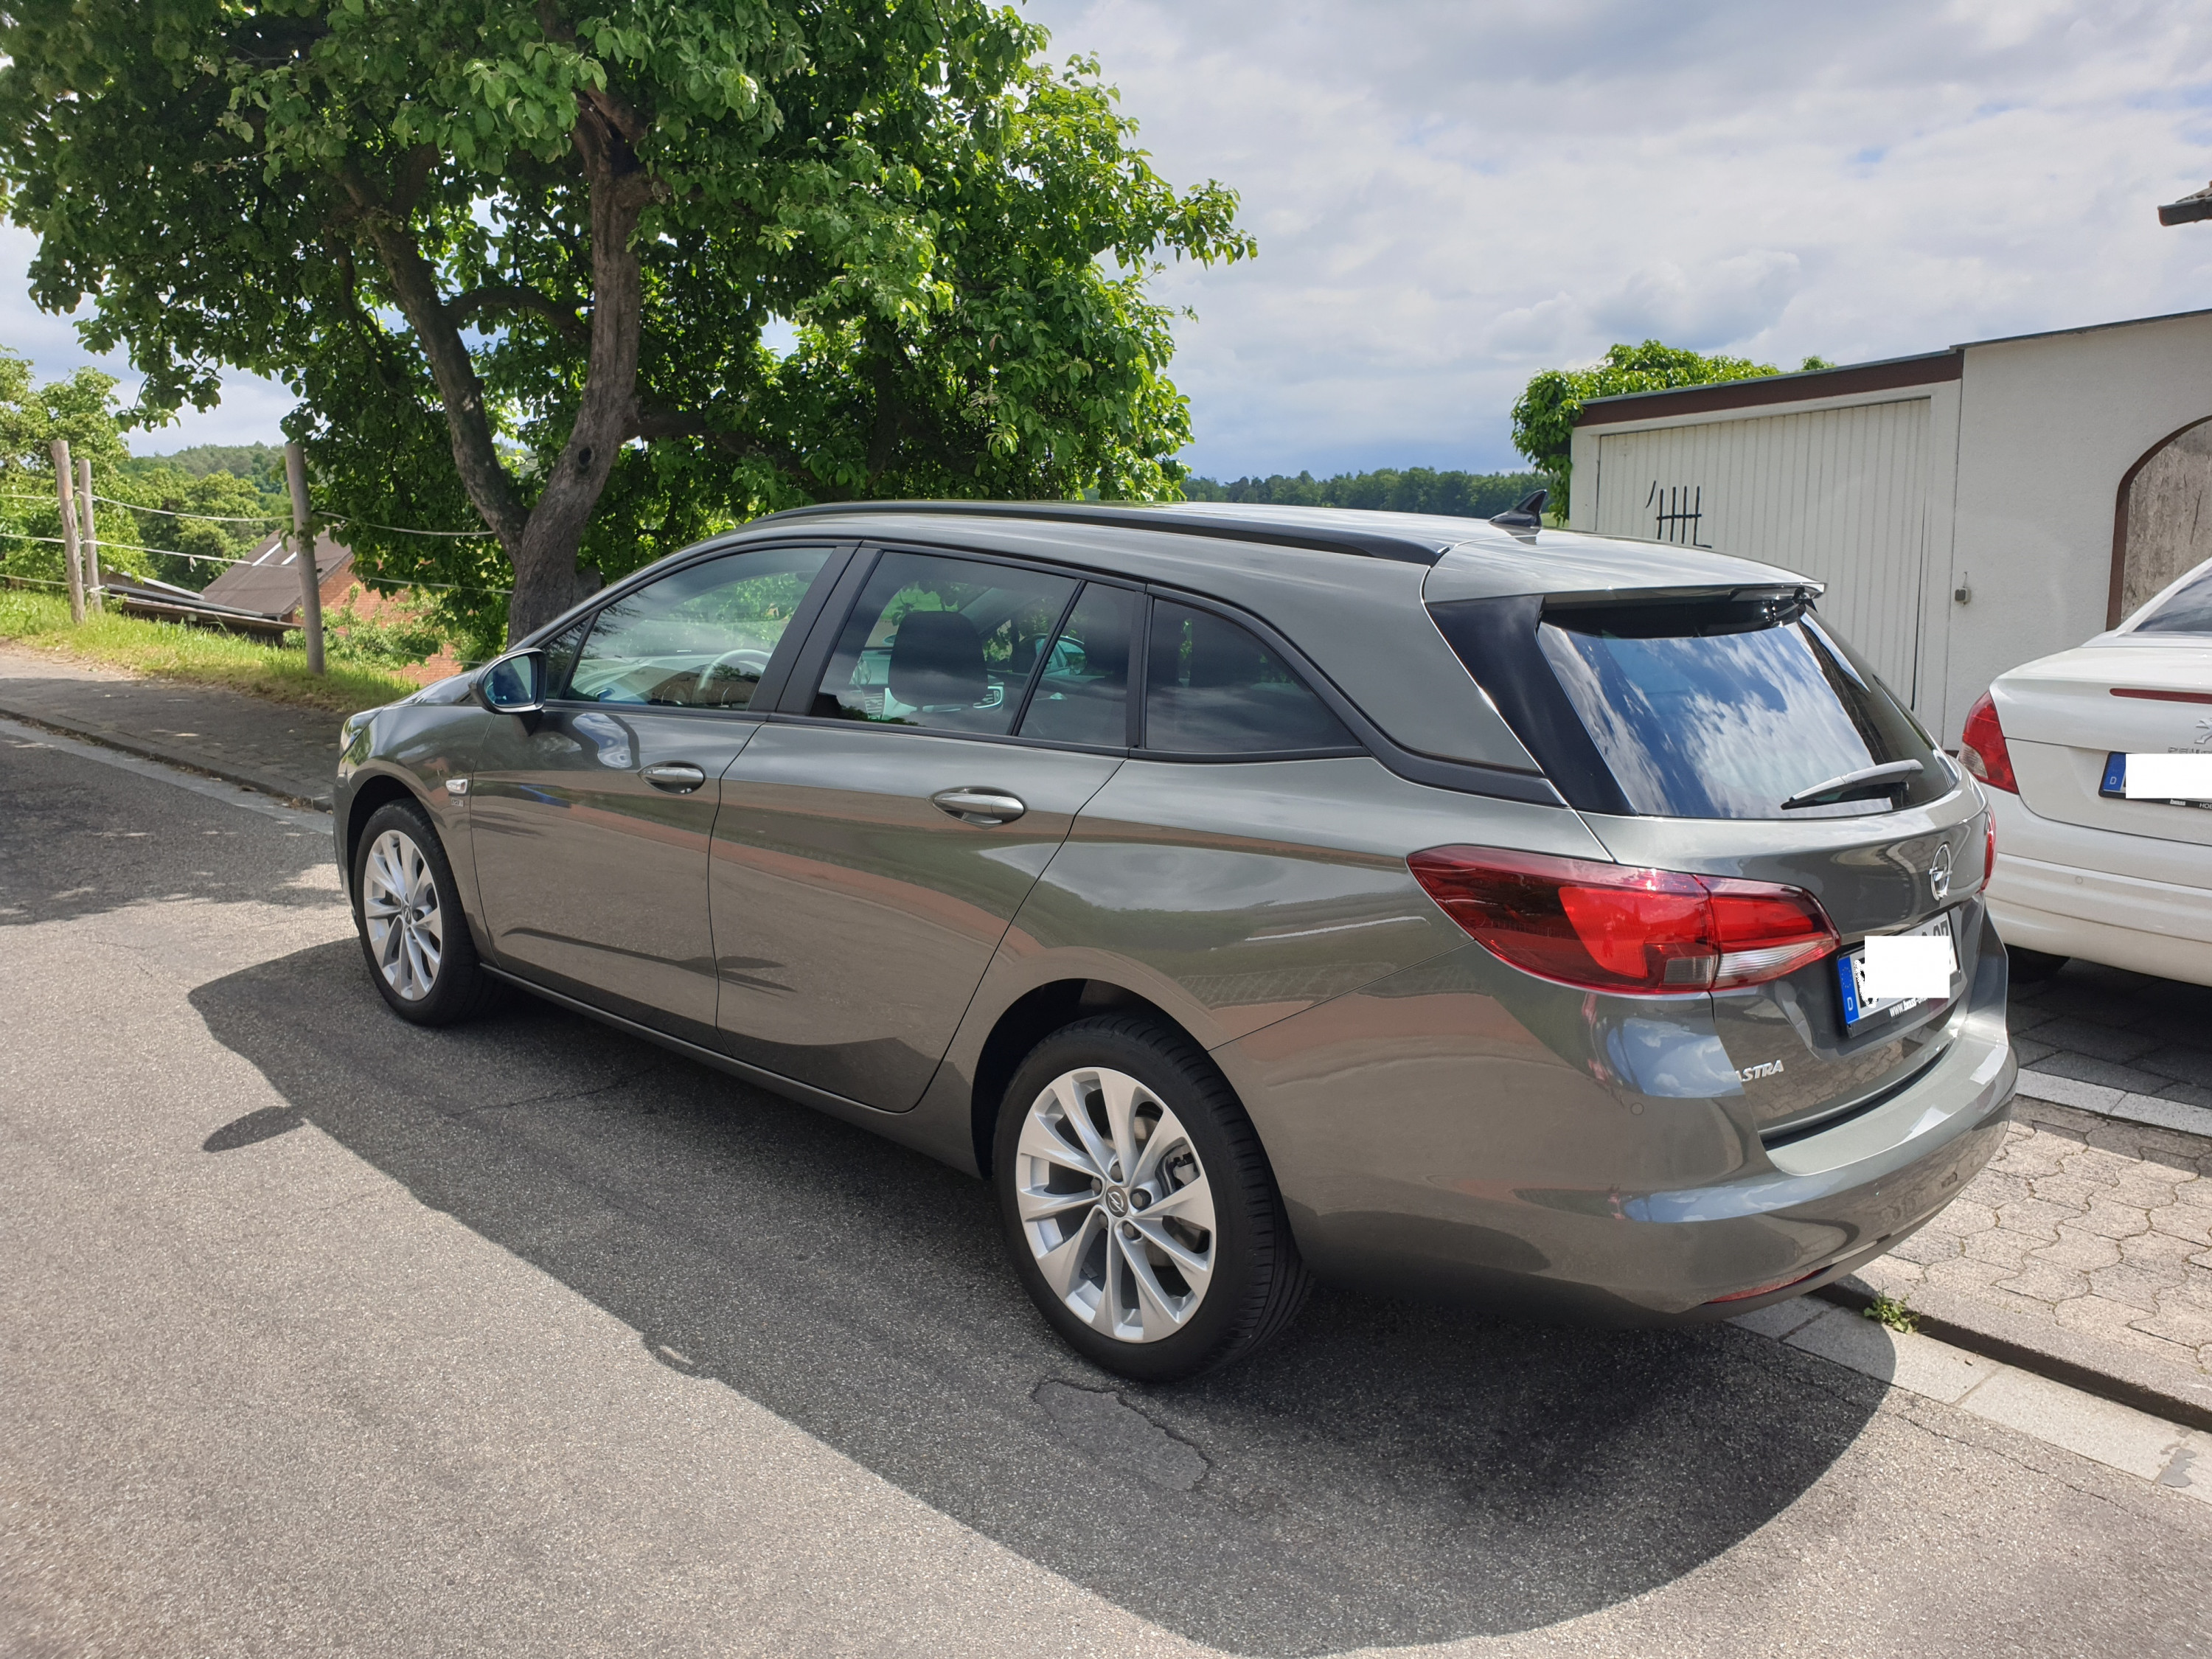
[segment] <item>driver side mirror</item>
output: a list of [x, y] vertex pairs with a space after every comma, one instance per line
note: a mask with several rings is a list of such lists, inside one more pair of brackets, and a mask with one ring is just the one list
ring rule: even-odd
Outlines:
[[475, 685], [476, 698], [490, 712], [514, 714], [534, 714], [542, 708], [544, 692], [544, 653], [541, 649], [529, 647], [497, 659], [480, 672]]

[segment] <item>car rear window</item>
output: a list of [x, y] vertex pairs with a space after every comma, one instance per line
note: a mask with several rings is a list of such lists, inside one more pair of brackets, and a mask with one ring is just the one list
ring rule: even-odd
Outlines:
[[[1727, 603], [1547, 608], [1535, 631], [1539, 652], [1633, 814], [1694, 818], [1781, 818], [1857, 815], [1936, 799], [1954, 787], [1950, 769], [1910, 714], [1850, 649], [1798, 605], [1760, 609]], [[1891, 793], [1787, 805], [1848, 775], [1904, 761], [1920, 764]]]
[[1357, 747], [1349, 732], [1313, 691], [1299, 681], [1281, 659], [1249, 630], [1221, 617], [1161, 599], [1152, 611], [1146, 695], [1145, 747], [1154, 751], [1185, 754], [1258, 755], [1334, 750]]
[[2212, 635], [2212, 564], [2208, 564], [2169, 597], [2152, 614], [2142, 620], [2133, 631], [2138, 633], [2169, 633]]

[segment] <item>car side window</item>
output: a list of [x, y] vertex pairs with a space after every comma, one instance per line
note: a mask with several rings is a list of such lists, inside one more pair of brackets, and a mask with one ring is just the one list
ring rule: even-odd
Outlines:
[[[746, 708], [788, 623], [829, 556], [829, 548], [786, 548], [733, 554], [685, 568], [625, 594], [597, 611], [567, 680], [566, 699], [612, 704], [739, 709]], [[556, 641], [548, 645], [550, 668]]]
[[891, 553], [882, 557], [848, 617], [809, 709], [818, 716], [990, 735], [1008, 732], [1037, 665], [1078, 585], [1073, 580], [957, 557]]
[[1093, 583], [1086, 585], [1073, 611], [1044, 655], [1041, 672], [1019, 726], [1020, 736], [1048, 741], [1121, 748], [1127, 744], [1127, 704], [1131, 641], [1137, 597], [1128, 591]]
[[1322, 701], [1250, 630], [1218, 616], [1160, 599], [1154, 604], [1148, 655], [1144, 744], [1148, 750], [1171, 753], [1261, 754], [1355, 747], [1354, 739]]

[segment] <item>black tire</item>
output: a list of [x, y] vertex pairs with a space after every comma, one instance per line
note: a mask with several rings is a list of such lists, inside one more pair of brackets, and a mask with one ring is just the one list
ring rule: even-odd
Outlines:
[[[1282, 1332], [1302, 1306], [1313, 1282], [1297, 1252], [1269, 1164], [1251, 1122], [1217, 1066], [1186, 1036], [1153, 1019], [1109, 1014], [1071, 1024], [1042, 1041], [1023, 1061], [1001, 1103], [994, 1140], [994, 1173], [1007, 1248], [1017, 1273], [1045, 1318], [1069, 1345], [1100, 1367], [1138, 1381], [1158, 1382], [1191, 1377], [1243, 1358]], [[1054, 1079], [1090, 1067], [1109, 1068], [1133, 1078], [1180, 1122], [1212, 1197], [1212, 1274], [1182, 1328], [1149, 1341], [1118, 1339], [1085, 1320], [1048, 1284], [1022, 1216], [1018, 1195], [1026, 1158], [1020, 1149], [1024, 1121]], [[1116, 1226], [1103, 1207], [1103, 1184], [1099, 1223]], [[1114, 1212], [1142, 1220], [1135, 1207]], [[1110, 1238], [1097, 1247], [1109, 1262]], [[1073, 1230], [1073, 1222], [1042, 1224]]]
[[2010, 983], [2020, 985], [2035, 985], [2048, 980], [2071, 959], [2067, 957], [2008, 945], [2006, 951]]
[[[354, 916], [372, 981], [393, 1012], [413, 1024], [441, 1027], [476, 1016], [498, 998], [500, 987], [481, 967], [449, 862], [437, 833], [425, 811], [413, 801], [393, 801], [377, 810], [362, 830], [355, 850], [352, 885]], [[373, 938], [369, 875], [372, 857], [403, 844], [416, 849], [435, 894], [439, 946], [427, 989], [422, 988], [420, 968], [429, 956], [426, 951], [393, 968]], [[405, 924], [402, 924], [397, 955], [405, 952]], [[385, 928], [385, 945], [393, 945], [392, 928]]]

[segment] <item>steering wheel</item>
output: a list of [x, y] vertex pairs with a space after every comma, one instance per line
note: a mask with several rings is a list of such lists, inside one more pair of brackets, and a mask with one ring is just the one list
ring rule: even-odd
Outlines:
[[757, 682], [766, 669], [769, 659], [768, 653], [751, 647], [737, 647], [721, 653], [702, 670], [697, 679], [695, 695], [703, 702], [717, 677], [726, 665], [735, 665], [743, 672], [738, 678], [748, 678]]

